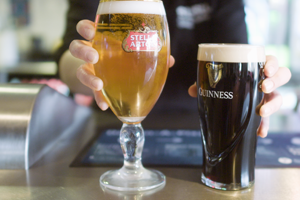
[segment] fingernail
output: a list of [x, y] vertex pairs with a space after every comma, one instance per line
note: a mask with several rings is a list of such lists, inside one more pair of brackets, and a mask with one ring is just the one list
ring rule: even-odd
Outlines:
[[266, 91], [267, 92], [271, 91], [273, 89], [274, 85], [273, 81], [269, 80], [265, 80], [263, 84], [264, 84]]
[[263, 106], [262, 113], [263, 116], [267, 116], [271, 113], [271, 109], [267, 106]]
[[87, 56], [87, 58], [89, 62], [94, 64], [95, 62], [96, 64], [97, 55], [93, 52], [89, 52]]
[[266, 128], [262, 128], [260, 131], [259, 137], [260, 135], [261, 138], [265, 138], [266, 137], [268, 133], [268, 129]]
[[103, 109], [103, 111], [108, 109], [108, 105], [105, 103], [101, 102], [97, 105], [99, 106], [102, 111]]
[[90, 28], [86, 29], [85, 34], [87, 38], [88, 39], [92, 39], [94, 35], [94, 31], [96, 30], [92, 29], [88, 29]]
[[268, 67], [268, 72], [271, 76], [274, 75], [275, 71], [274, 67], [270, 67], [269, 69]]
[[102, 81], [97, 78], [94, 78], [93, 82], [92, 80], [92, 85], [96, 91], [99, 91], [101, 89], [102, 85]]

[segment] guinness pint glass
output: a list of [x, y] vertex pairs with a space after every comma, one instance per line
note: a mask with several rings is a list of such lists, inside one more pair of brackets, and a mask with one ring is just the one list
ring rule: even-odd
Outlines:
[[257, 138], [256, 132], [261, 119], [255, 112], [255, 110], [262, 100], [263, 94], [258, 86], [263, 77], [263, 70], [265, 59], [264, 47], [242, 44], [200, 44], [198, 52], [198, 75], [197, 79], [198, 99], [198, 106], [200, 118], [200, 126], [202, 134], [203, 148], [203, 163], [202, 182], [206, 185], [213, 188], [225, 190], [237, 190], [252, 186], [254, 182], [254, 177], [255, 157]]

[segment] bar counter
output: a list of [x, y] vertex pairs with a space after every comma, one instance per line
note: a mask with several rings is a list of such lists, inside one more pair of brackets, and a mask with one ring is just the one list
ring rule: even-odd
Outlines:
[[[0, 170], [0, 200], [81, 200], [85, 199], [92, 200], [108, 200], [123, 199], [146, 200], [150, 199], [169, 200], [231, 200], [235, 199], [244, 200], [295, 200], [300, 199], [300, 168], [256, 168], [255, 175], [255, 183], [252, 188], [238, 191], [223, 191], [212, 189], [201, 184], [201, 168], [155, 167], [167, 176], [167, 182], [164, 187], [144, 192], [130, 193], [124, 193], [111, 191], [100, 187], [99, 180], [100, 175], [113, 168], [109, 167], [69, 167], [76, 157], [95, 135], [99, 128], [120, 128], [121, 124], [115, 116], [109, 112], [104, 112], [93, 110], [91, 116], [87, 119], [82, 127], [75, 132], [63, 136], [48, 153], [39, 160], [28, 170]], [[195, 113], [169, 113], [158, 117], [154, 114], [150, 114], [142, 124], [144, 129], [151, 128], [162, 129], [166, 128], [179, 129], [185, 128], [194, 129], [198, 129], [198, 118], [196, 110]]]

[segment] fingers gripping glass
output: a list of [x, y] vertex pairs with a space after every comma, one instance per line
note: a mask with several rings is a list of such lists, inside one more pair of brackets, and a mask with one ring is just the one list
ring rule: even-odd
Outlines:
[[124, 157], [124, 164], [121, 169], [107, 172], [100, 177], [100, 182], [102, 186], [112, 189], [122, 191], [137, 191], [153, 189], [162, 185], [165, 183], [165, 176], [158, 171], [145, 169], [141, 162], [143, 146], [145, 141], [144, 132], [140, 122], [147, 116], [155, 104], [163, 88], [167, 76], [170, 52], [168, 26], [165, 11], [162, 1], [153, 0], [141, 1], [122, 1], [104, 0], [100, 2], [96, 18], [96, 34], [93, 43], [93, 47], [99, 52], [99, 61], [94, 66], [95, 74], [102, 80], [104, 84], [102, 92], [111, 109], [114, 113], [123, 123], [120, 135], [120, 142]]

